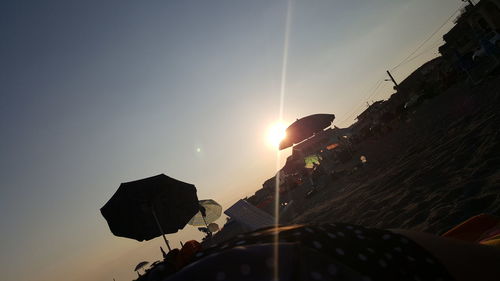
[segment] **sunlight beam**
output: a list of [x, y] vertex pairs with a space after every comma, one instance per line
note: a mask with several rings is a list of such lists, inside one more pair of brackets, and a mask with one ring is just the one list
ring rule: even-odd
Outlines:
[[[290, 27], [292, 11], [292, 1], [288, 0], [287, 5], [283, 49], [282, 67], [281, 76], [280, 98], [279, 119], [279, 123], [283, 123], [284, 99], [285, 95], [287, 74], [288, 54], [289, 45]], [[276, 170], [275, 201], [275, 227], [278, 227], [279, 223], [279, 204], [280, 200], [279, 195], [280, 178], [278, 172], [280, 168], [280, 164], [281, 154], [278, 148], [276, 159]], [[274, 243], [274, 281], [279, 281], [279, 249], [278, 245], [279, 239], [279, 233], [275, 230]]]

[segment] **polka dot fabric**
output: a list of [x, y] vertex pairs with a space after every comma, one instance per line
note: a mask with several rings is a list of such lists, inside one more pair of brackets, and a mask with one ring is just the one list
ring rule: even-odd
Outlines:
[[[453, 280], [444, 267], [431, 255], [417, 244], [403, 236], [385, 230], [371, 229], [349, 224], [338, 223], [326, 225], [298, 225], [264, 229], [238, 236], [231, 240], [198, 253], [193, 263], [167, 280], [274, 280], [276, 262], [273, 258], [276, 248], [279, 253], [279, 280], [362, 280], [368, 281], [397, 280], [427, 280], [444, 281]], [[275, 246], [276, 238], [278, 242], [277, 249]]]

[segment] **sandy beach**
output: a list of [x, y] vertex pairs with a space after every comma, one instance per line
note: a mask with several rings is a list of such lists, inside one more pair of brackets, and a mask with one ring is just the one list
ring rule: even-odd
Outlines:
[[500, 105], [500, 79], [498, 76], [473, 87], [465, 82], [458, 83], [433, 99], [427, 100], [412, 112], [407, 122], [401, 123], [393, 131], [381, 136], [368, 139], [355, 146], [355, 158], [365, 155], [368, 161], [362, 169], [336, 180], [329, 179], [312, 198], [306, 199], [303, 195], [307, 188], [293, 190], [291, 196], [295, 203], [292, 209], [281, 219], [282, 223], [305, 223], [348, 222], [370, 227], [411, 229], [436, 234], [440, 234], [470, 217], [482, 213], [500, 215], [500, 199], [498, 195], [500, 188], [500, 150], [498, 150], [500, 118], [497, 113]]
[[[459, 82], [411, 110], [404, 120], [398, 120], [391, 123], [392, 131], [367, 138], [353, 145], [353, 159], [344, 165], [333, 167], [332, 171], [348, 171], [340, 176], [323, 175], [314, 194], [306, 196], [312, 186], [306, 182], [291, 190], [281, 194], [280, 201], [294, 201], [285, 212], [280, 212], [280, 224], [317, 224], [341, 222], [386, 229], [406, 229], [440, 235], [460, 223], [478, 214], [484, 213], [500, 216], [500, 152], [499, 148], [500, 118], [497, 113], [500, 103], [500, 77], [494, 73], [477, 86], [465, 81]], [[220, 243], [246, 230], [232, 225], [218, 232], [208, 244]], [[272, 215], [274, 207], [272, 203], [263, 209]], [[359, 165], [361, 156], [366, 156], [367, 162], [363, 165]]]

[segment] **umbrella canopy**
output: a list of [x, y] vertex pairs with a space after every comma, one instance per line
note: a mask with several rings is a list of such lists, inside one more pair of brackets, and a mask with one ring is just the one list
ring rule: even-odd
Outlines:
[[139, 263], [138, 263], [135, 268], [134, 271], [138, 271], [139, 270], [148, 264], [150, 263], [147, 261], [143, 261]]
[[188, 224], [195, 226], [206, 226], [211, 223], [217, 220], [221, 216], [222, 212], [222, 206], [215, 201], [211, 199], [205, 200], [199, 200], [199, 206], [200, 210], [192, 217]]
[[298, 143], [310, 137], [314, 134], [321, 131], [327, 127], [329, 127], [333, 121], [336, 115], [330, 114], [315, 114], [299, 119], [290, 125], [286, 130], [286, 137], [280, 144], [279, 149], [281, 150], [290, 147], [294, 144]]
[[216, 232], [220, 230], [219, 225], [215, 223], [210, 223], [207, 228], [209, 228], [207, 229], [211, 232]]
[[108, 202], [100, 209], [103, 216], [107, 221], [112, 233], [117, 236], [131, 238], [140, 241], [152, 239], [166, 233], [174, 233], [183, 228], [192, 217], [199, 211], [198, 200], [195, 186], [169, 177], [163, 174], [151, 177], [121, 184], [118, 189]]

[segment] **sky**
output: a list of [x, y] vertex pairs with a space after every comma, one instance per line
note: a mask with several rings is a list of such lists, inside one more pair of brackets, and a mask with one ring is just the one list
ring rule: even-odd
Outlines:
[[[161, 237], [144, 243], [113, 236], [99, 210], [122, 183], [162, 173], [197, 186], [199, 199], [215, 199], [226, 209], [239, 199], [252, 194], [276, 172], [276, 149], [266, 142], [266, 133], [269, 127], [280, 119], [280, 106], [283, 111], [282, 119], [288, 125], [297, 118], [316, 113], [334, 113], [337, 117], [333, 124], [341, 127], [350, 125], [368, 102], [388, 98], [393, 92], [391, 83], [384, 81], [388, 68], [399, 82], [418, 66], [436, 55], [442, 36], [453, 24], [448, 19], [463, 3], [458, 0], [364, 0], [300, 0], [121, 1], [27, 1], [0, 1], [0, 271], [4, 280], [130, 280], [134, 278], [133, 267], [142, 260], [153, 261], [160, 258]], [[202, 234], [189, 225], [179, 233], [167, 236], [175, 246], [181, 240], [200, 239]], [[428, 40], [424, 41], [445, 22], [445, 26]], [[290, 154], [290, 149], [282, 153], [281, 160]], [[407, 62], [393, 69], [412, 54]]]

